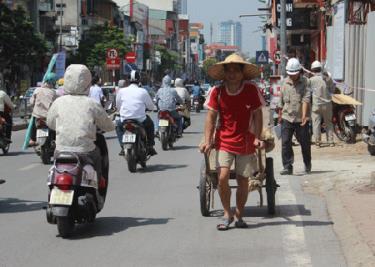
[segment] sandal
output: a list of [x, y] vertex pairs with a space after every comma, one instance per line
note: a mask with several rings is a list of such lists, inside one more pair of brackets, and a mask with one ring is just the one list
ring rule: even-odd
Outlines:
[[239, 220], [235, 222], [235, 227], [238, 228], [248, 228], [248, 226], [246, 222], [245, 222], [241, 219], [239, 219]]
[[224, 218], [223, 222], [217, 225], [217, 230], [221, 231], [225, 231], [229, 229], [230, 224], [234, 221], [234, 217], [229, 218], [231, 219], [225, 218]]

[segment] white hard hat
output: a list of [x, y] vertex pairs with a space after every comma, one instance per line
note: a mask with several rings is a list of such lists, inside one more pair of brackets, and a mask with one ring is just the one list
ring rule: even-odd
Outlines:
[[287, 63], [286, 70], [288, 75], [295, 75], [299, 73], [301, 69], [301, 65], [298, 59], [296, 58], [290, 58]]
[[313, 69], [322, 68], [322, 64], [318, 61], [314, 61], [311, 65], [311, 69]]

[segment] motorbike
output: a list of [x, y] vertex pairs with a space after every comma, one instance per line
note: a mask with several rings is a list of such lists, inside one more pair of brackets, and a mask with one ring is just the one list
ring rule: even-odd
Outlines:
[[0, 118], [0, 147], [2, 150], [4, 155], [8, 153], [10, 147], [11, 141], [6, 136], [6, 128], [7, 126], [5, 118], [4, 119], [1, 115]]
[[36, 132], [37, 144], [38, 144], [35, 148], [35, 150], [38, 156], [40, 156], [41, 160], [42, 160], [43, 164], [50, 164], [51, 162], [51, 158], [53, 158], [55, 149], [55, 132], [50, 130], [46, 124], [46, 120], [41, 118], [37, 118], [36, 121], [37, 134]]
[[200, 107], [200, 103], [199, 98], [198, 96], [194, 96], [193, 98], [192, 105], [193, 108], [196, 113], [199, 113], [201, 109]]
[[49, 172], [47, 183], [48, 189], [48, 204], [46, 210], [46, 218], [48, 223], [57, 225], [59, 235], [63, 238], [69, 237], [72, 233], [76, 223], [85, 223], [94, 221], [97, 214], [101, 211], [104, 206], [108, 185], [108, 173], [109, 167], [108, 152], [104, 137], [98, 134], [96, 143], [100, 142], [102, 169], [102, 174], [98, 182], [97, 173], [93, 162], [88, 158], [73, 152], [59, 152], [56, 156], [54, 163]]
[[183, 122], [182, 124], [183, 126], [183, 130], [184, 130], [190, 126], [191, 124], [191, 120], [189, 116], [188, 118], [188, 114], [186, 105], [181, 105], [175, 110], [177, 110], [179, 114], [182, 118]]
[[161, 110], [163, 111], [159, 111], [158, 115], [159, 121], [159, 136], [162, 147], [163, 150], [167, 150], [169, 145], [169, 148], [173, 148], [174, 143], [176, 142], [178, 131], [178, 126], [171, 114], [168, 110]]
[[362, 135], [363, 141], [367, 144], [368, 148], [368, 153], [369, 151], [370, 155], [375, 156], [375, 109], [374, 109], [369, 119], [369, 121], [368, 128], [363, 130]]
[[340, 140], [349, 143], [356, 143], [356, 118], [355, 109], [353, 105], [347, 104], [338, 104], [333, 101], [333, 116], [332, 121], [335, 134]]
[[125, 120], [123, 124], [124, 130], [124, 134], [122, 138], [123, 146], [124, 146], [125, 158], [128, 164], [128, 170], [133, 173], [136, 172], [136, 167], [138, 162], [144, 169], [146, 166], [146, 161], [150, 158], [148, 155], [147, 137], [146, 132], [142, 124], [135, 120]]

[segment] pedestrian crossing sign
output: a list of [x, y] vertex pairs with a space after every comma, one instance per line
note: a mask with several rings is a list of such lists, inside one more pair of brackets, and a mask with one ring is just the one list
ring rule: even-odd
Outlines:
[[269, 52], [267, 51], [256, 51], [256, 64], [268, 64], [269, 56]]

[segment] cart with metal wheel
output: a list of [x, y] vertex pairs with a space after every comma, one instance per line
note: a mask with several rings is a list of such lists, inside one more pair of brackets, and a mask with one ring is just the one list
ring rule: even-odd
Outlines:
[[[258, 191], [260, 196], [260, 206], [263, 206], [263, 188], [266, 188], [268, 215], [275, 215], [275, 196], [277, 189], [279, 186], [276, 182], [274, 175], [273, 161], [273, 157], [267, 157], [266, 153], [273, 149], [273, 145], [272, 147], [264, 150], [258, 149], [257, 152], [257, 157], [258, 171], [253, 176], [249, 178], [249, 193], [253, 191]], [[209, 155], [205, 154], [201, 164], [199, 185], [200, 203], [200, 208], [202, 216], [210, 216], [210, 209], [214, 207], [214, 193], [218, 186], [218, 174], [216, 168], [216, 151], [212, 149]], [[230, 179], [236, 179], [236, 175], [234, 169], [234, 163], [231, 167], [230, 175]], [[236, 188], [236, 186], [231, 186], [231, 188]]]

